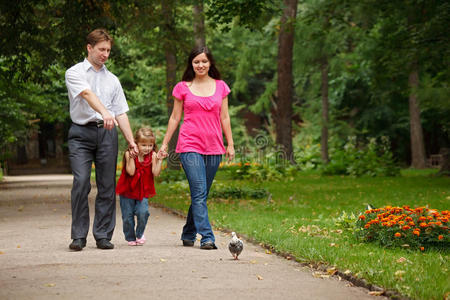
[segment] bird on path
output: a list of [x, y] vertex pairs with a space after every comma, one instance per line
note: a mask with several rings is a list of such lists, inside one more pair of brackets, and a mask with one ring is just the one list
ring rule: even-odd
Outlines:
[[230, 241], [228, 246], [229, 250], [233, 256], [235, 260], [238, 260], [238, 256], [239, 256], [243, 249], [243, 242], [237, 237], [235, 232], [232, 232], [232, 237]]

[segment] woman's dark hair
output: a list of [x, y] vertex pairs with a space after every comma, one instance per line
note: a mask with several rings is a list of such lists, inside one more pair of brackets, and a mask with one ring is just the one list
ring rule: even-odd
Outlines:
[[184, 73], [182, 77], [182, 81], [188, 81], [188, 82], [192, 81], [195, 77], [195, 73], [192, 64], [193, 59], [200, 54], [205, 53], [210, 63], [210, 67], [208, 73], [209, 76], [215, 79], [220, 80], [221, 78], [220, 72], [218, 70], [215, 65], [215, 61], [211, 53], [207, 47], [205, 46], [201, 46], [203, 47], [198, 47], [193, 49], [190, 54], [187, 61], [187, 65]]

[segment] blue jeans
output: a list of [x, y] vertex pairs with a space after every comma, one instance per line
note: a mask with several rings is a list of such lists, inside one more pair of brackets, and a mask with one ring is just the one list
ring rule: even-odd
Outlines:
[[[120, 195], [120, 205], [122, 214], [123, 226], [123, 230], [125, 237], [126, 241], [134, 241], [138, 238], [142, 238], [144, 234], [145, 229], [148, 219], [150, 215], [149, 210], [148, 199], [144, 197], [142, 201], [128, 198]], [[135, 228], [135, 215], [136, 217], [137, 221], [136, 230]]]
[[207, 203], [207, 199], [210, 188], [220, 163], [222, 159], [222, 155], [204, 155], [193, 152], [188, 152], [186, 153], [181, 153], [180, 159], [189, 184], [191, 196], [191, 204], [188, 213], [186, 223], [183, 228], [181, 239], [184, 240], [195, 241], [196, 235], [198, 233], [202, 236], [201, 240], [201, 244], [210, 241], [215, 243], [215, 238], [209, 221]]

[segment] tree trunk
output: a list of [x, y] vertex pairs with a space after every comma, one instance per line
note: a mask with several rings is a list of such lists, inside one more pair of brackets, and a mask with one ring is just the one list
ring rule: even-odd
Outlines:
[[297, 8], [297, 0], [284, 0], [284, 7], [281, 19], [281, 25], [279, 34], [278, 49], [278, 95], [276, 99], [275, 124], [276, 122], [276, 143], [281, 146], [283, 151], [282, 155], [285, 160], [289, 160], [291, 163], [295, 163], [292, 145], [292, 124], [293, 108], [292, 109], [293, 87], [292, 63], [293, 57], [294, 33], [296, 12]]
[[409, 97], [410, 128], [411, 150], [411, 154], [412, 158], [411, 165], [412, 168], [422, 169], [426, 168], [426, 159], [422, 126], [421, 127], [420, 113], [420, 109], [418, 104], [417, 93], [417, 89], [419, 84], [419, 80], [417, 66], [418, 65], [414, 64], [409, 75], [408, 83], [411, 90]]
[[206, 45], [205, 38], [205, 24], [204, 19], [203, 4], [203, 0], [195, 0], [194, 2], [193, 9], [194, 25], [193, 23], [195, 42], [195, 46], [197, 47], [201, 47]]
[[440, 153], [442, 156], [441, 168], [440, 169], [438, 173], [439, 176], [450, 176], [450, 148], [445, 148], [441, 149]]
[[322, 106], [322, 120], [321, 143], [321, 157], [324, 164], [326, 164], [329, 162], [328, 147], [328, 134], [329, 112], [328, 89], [328, 62], [327, 58], [324, 58], [321, 67], [321, 75], [322, 79], [321, 84], [322, 84], [321, 88]]
[[[173, 110], [174, 100], [172, 96], [172, 90], [176, 83], [176, 41], [172, 38], [176, 36], [174, 10], [175, 6], [173, 1], [162, 0], [162, 10], [164, 21], [164, 50], [166, 62], [166, 102], [168, 114], [170, 116]], [[179, 157], [176, 153], [175, 150], [178, 138], [179, 130], [177, 129], [174, 133], [169, 143], [169, 147], [168, 168], [173, 169], [180, 169], [180, 164]]]

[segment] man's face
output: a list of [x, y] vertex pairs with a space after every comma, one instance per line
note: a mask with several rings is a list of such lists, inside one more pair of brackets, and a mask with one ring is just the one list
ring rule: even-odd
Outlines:
[[94, 47], [93, 47], [89, 44], [87, 45], [88, 55], [88, 60], [96, 67], [101, 68], [105, 62], [106, 62], [110, 54], [111, 48], [111, 42], [109, 41], [103, 41], [96, 43]]

